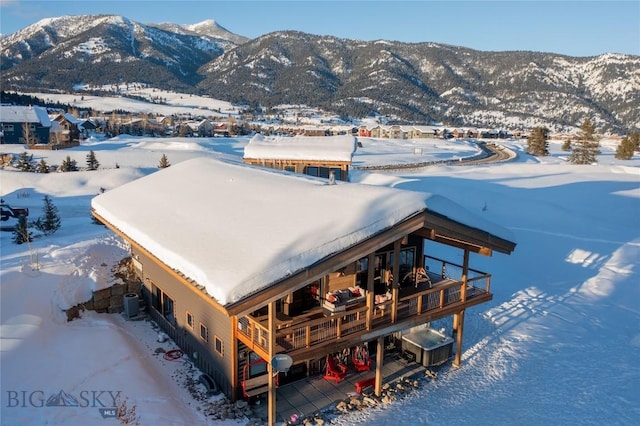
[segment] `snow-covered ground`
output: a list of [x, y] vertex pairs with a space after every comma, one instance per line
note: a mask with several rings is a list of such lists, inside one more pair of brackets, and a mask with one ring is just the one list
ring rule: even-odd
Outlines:
[[[640, 159], [624, 161], [614, 160], [615, 142], [603, 141], [598, 165], [580, 166], [566, 164], [560, 142], [551, 144], [552, 156], [540, 159], [525, 155], [521, 141], [502, 141], [520, 155], [513, 162], [479, 166], [434, 166], [419, 170], [376, 173], [353, 171], [352, 181], [441, 194], [512, 231], [518, 244], [512, 256], [472, 257], [472, 266], [492, 273], [493, 301], [466, 311], [463, 367], [456, 370], [445, 367], [438, 377], [406, 399], [339, 419], [340, 424], [640, 424]], [[171, 342], [157, 343], [158, 332], [147, 322], [125, 321], [120, 315], [85, 312], [81, 319], [68, 322], [61, 309], [89, 290], [111, 285], [110, 269], [127, 251], [122, 242], [104, 227], [93, 224], [89, 212], [92, 196], [155, 171], [163, 153], [174, 164], [196, 156], [240, 157], [248, 138], [164, 139], [121, 136], [107, 141], [89, 140], [79, 147], [62, 151], [32, 151], [35, 159], [58, 165], [68, 154], [82, 166], [90, 149], [101, 164], [99, 170], [42, 175], [0, 169], [0, 194], [7, 204], [28, 207], [32, 220], [42, 215], [43, 195], [48, 194], [61, 213], [62, 226], [53, 236], [38, 236], [32, 244], [13, 245], [11, 232], [1, 232], [0, 313], [1, 425], [115, 425], [117, 420], [103, 418], [98, 408], [110, 407], [115, 394], [135, 405], [142, 425], [207, 424], [199, 404], [184, 387], [194, 373], [186, 363], [165, 360], [155, 349], [172, 350]], [[363, 146], [355, 153], [354, 164], [416, 163], [416, 144], [422, 149], [421, 161], [473, 156], [477, 151], [473, 144], [457, 141], [398, 141], [361, 139]], [[78, 407], [45, 406], [48, 397], [59, 395], [66, 401], [75, 396]], [[20, 153], [23, 147], [4, 146], [2, 151]], [[220, 425], [246, 424], [228, 420], [209, 423]], [[450, 320], [437, 326], [450, 327]], [[31, 267], [37, 257], [38, 269]]]

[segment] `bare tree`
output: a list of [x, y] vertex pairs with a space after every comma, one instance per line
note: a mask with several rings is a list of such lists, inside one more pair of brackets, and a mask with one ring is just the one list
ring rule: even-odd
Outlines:
[[31, 127], [32, 125], [28, 123], [23, 123], [22, 128], [22, 136], [25, 144], [28, 145], [34, 145], [39, 143], [40, 141], [35, 132]]
[[140, 419], [136, 412], [136, 404], [131, 405], [131, 407], [128, 407], [128, 397], [123, 400], [118, 397], [116, 401], [117, 407], [117, 418], [120, 423], [124, 425], [140, 425]]

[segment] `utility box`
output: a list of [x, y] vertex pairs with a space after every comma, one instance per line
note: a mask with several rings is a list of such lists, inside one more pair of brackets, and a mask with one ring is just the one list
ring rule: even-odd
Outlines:
[[124, 311], [127, 318], [131, 318], [139, 315], [139, 296], [134, 293], [128, 293], [124, 295]]

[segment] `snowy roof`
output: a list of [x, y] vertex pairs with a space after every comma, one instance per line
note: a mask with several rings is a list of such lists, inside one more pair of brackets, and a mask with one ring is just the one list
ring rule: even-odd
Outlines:
[[101, 217], [166, 264], [205, 287], [206, 291], [222, 305], [234, 303], [331, 255], [353, 246], [427, 209], [429, 199], [443, 210], [436, 213], [455, 219], [456, 215], [472, 224], [473, 219], [457, 212], [459, 206], [446, 202], [439, 196], [387, 187], [341, 182], [331, 185], [324, 180], [241, 164], [206, 158], [198, 158], [182, 162], [99, 195], [92, 200], [92, 206]]
[[341, 183], [330, 185], [324, 180], [210, 159], [195, 159], [182, 162], [97, 196], [92, 201], [92, 206], [99, 215], [164, 262], [205, 287], [208, 293], [223, 305], [235, 302], [252, 293], [331, 254], [341, 251], [425, 209], [427, 194], [384, 187]]
[[38, 106], [8, 106], [2, 105], [0, 108], [0, 122], [7, 123], [39, 123], [44, 127], [51, 127], [51, 121], [47, 113], [46, 109]]
[[69, 113], [66, 113], [63, 115], [66, 120], [77, 125], [79, 125], [85, 121], [82, 119], [80, 119]]
[[244, 158], [290, 160], [311, 160], [330, 161], [351, 162], [356, 145], [356, 138], [350, 135], [328, 136], [266, 136], [257, 133], [244, 148]]

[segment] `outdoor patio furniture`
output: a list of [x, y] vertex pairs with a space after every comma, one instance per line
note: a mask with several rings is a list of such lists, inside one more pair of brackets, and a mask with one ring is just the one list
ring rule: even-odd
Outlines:
[[328, 380], [332, 380], [337, 383], [344, 379], [347, 373], [347, 367], [343, 364], [337, 363], [333, 356], [329, 354], [326, 358], [326, 362], [324, 378]]

